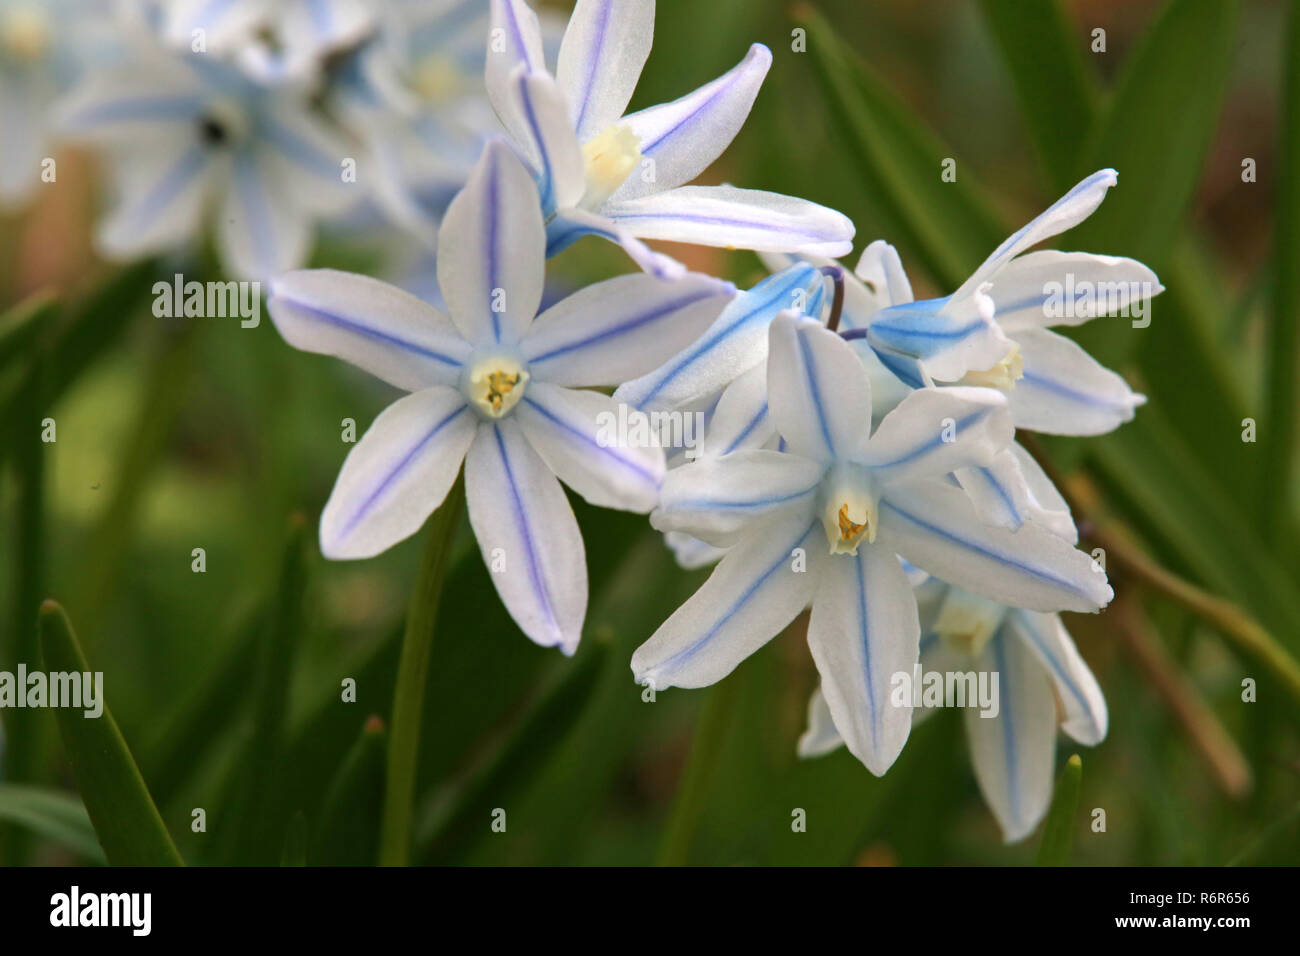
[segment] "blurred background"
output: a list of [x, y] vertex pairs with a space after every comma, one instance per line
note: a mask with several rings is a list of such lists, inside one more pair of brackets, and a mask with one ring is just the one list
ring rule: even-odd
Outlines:
[[[1106, 529], [1231, 614], [1113, 561], [1107, 566], [1121, 601], [1100, 616], [1066, 621], [1107, 696], [1110, 735], [1082, 755], [1084, 772], [1071, 861], [1082, 865], [1277, 864], [1300, 860], [1300, 697], [1250, 649], [1245, 619], [1300, 655], [1294, 374], [1300, 165], [1296, 44], [1292, 4], [1282, 2], [946, 0], [658, 0], [655, 46], [631, 108], [671, 100], [731, 68], [754, 40], [772, 47], [775, 62], [746, 127], [702, 182], [730, 182], [805, 197], [844, 211], [858, 226], [855, 254], [876, 237], [896, 244], [919, 298], [949, 292], [996, 244], [1090, 171], [1114, 165], [1120, 181], [1096, 217], [1052, 247], [1142, 258], [1165, 282], [1146, 330], [1100, 319], [1077, 333], [1093, 352], [1151, 398], [1134, 422], [1107, 438], [1043, 443], [1084, 510], [1080, 530]], [[383, 773], [376, 756], [391, 702], [402, 621], [421, 548], [419, 536], [365, 563], [326, 563], [315, 547], [315, 524], [345, 455], [343, 420], [363, 431], [395, 394], [339, 362], [290, 350], [267, 320], [250, 330], [229, 319], [154, 319], [148, 288], [177, 270], [160, 260], [124, 267], [95, 260], [89, 234], [103, 196], [89, 156], [59, 152], [60, 180], [27, 209], [0, 214], [0, 314], [49, 289], [88, 333], [59, 339], [44, 360], [63, 387], [39, 415], [57, 420], [57, 441], [32, 454], [6, 421], [0, 484], [0, 669], [9, 669], [39, 599], [54, 595], [66, 607], [167, 825], [188, 862], [276, 862], [295, 827], [310, 834], [308, 863], [373, 860]], [[575, 500], [591, 568], [589, 627], [574, 660], [531, 645], [501, 608], [467, 529], [462, 529], [440, 616], [426, 705], [417, 811], [417, 862], [487, 864], [1025, 864], [1033, 861], [1040, 837], [1007, 847], [975, 787], [958, 713], [941, 713], [916, 729], [896, 766], [878, 780], [845, 751], [808, 762], [794, 756], [816, 670], [797, 626], [706, 691], [669, 690], [647, 704], [630, 676], [629, 655], [705, 577], [680, 571], [643, 517], [596, 511]], [[50, 712], [27, 712], [17, 733], [6, 717], [5, 774], [77, 794]], [[315, 261], [384, 276], [404, 267], [404, 249], [347, 236], [323, 239]], [[557, 289], [629, 270], [619, 251], [590, 238], [551, 262]], [[81, 863], [75, 844], [9, 825], [0, 862]], [[753, 254], [666, 246], [694, 268], [750, 284], [765, 274]], [[285, 609], [285, 552], [294, 513], [308, 525], [303, 610]], [[7, 416], [18, 413], [25, 365], [0, 367]], [[496, 807], [508, 811], [507, 835], [488, 828]], [[940, 181], [940, 161], [956, 159], [957, 183]], [[291, 622], [291, 639], [270, 639], [271, 621]], [[193, 808], [206, 808], [207, 833], [191, 831]], [[795, 809], [806, 810], [807, 832], [791, 832]], [[192, 572], [192, 549], [205, 549], [206, 571]], [[1258, 441], [1242, 441], [1245, 418], [1258, 423]], [[1257, 681], [1257, 700], [1243, 703], [1243, 679]], [[356, 702], [340, 699], [345, 679], [356, 680]], [[1091, 829], [1094, 808], [1105, 810], [1105, 833]]]

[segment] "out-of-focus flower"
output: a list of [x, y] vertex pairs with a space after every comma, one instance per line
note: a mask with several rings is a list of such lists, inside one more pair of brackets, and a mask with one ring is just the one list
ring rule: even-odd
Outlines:
[[910, 288], [899, 288], [891, 305], [875, 314], [862, 333], [888, 367], [911, 386], [920, 387], [932, 382], [979, 385], [1006, 390], [1016, 427], [1053, 434], [1088, 435], [1107, 433], [1130, 419], [1145, 397], [1132, 391], [1120, 376], [1100, 365], [1076, 343], [1049, 330], [1052, 325], [1077, 325], [1099, 316], [1145, 307], [1149, 299], [1163, 290], [1155, 274], [1140, 262], [1125, 258], [1048, 250], [1027, 253], [1031, 247], [1080, 223], [1095, 210], [1118, 179], [1114, 170], [1104, 169], [1083, 180], [1038, 217], [1007, 239], [952, 296], [912, 302]]
[[490, 144], [464, 189], [450, 205], [440, 230], [438, 279], [450, 316], [398, 289], [367, 277], [323, 270], [290, 273], [275, 280], [269, 310], [285, 341], [303, 350], [336, 355], [411, 393], [384, 410], [349, 455], [321, 518], [320, 541], [325, 556], [340, 559], [371, 557], [415, 532], [446, 495], [465, 461], [465, 487], [471, 523], [499, 594], [518, 626], [535, 642], [572, 653], [580, 637], [587, 601], [587, 579], [583, 541], [560, 480], [595, 505], [644, 512], [655, 506], [664, 470], [663, 448], [601, 442], [602, 418], [618, 413], [614, 400], [587, 387], [613, 385], [643, 372], [686, 345], [711, 323], [735, 291], [730, 284], [692, 273], [672, 282], [643, 274], [619, 277], [587, 287], [538, 316], [545, 262], [545, 231], [534, 181], [505, 142]]
[[267, 89], [211, 54], [172, 55], [160, 46], [142, 42], [142, 48], [128, 61], [90, 75], [59, 107], [59, 128], [68, 136], [103, 148], [118, 200], [97, 230], [97, 242], [104, 255], [121, 259], [166, 250], [195, 239], [209, 213], [225, 267], [240, 279], [265, 279], [303, 264], [310, 249], [315, 220], [337, 214], [361, 197], [361, 187], [347, 180], [347, 164], [355, 153], [335, 128], [313, 110], [301, 91], [288, 88]]
[[653, 0], [578, 0], [560, 48], [554, 78], [547, 70], [536, 14], [521, 0], [492, 0], [492, 31], [488, 39], [486, 78], [492, 104], [536, 177], [548, 234], [548, 254], [556, 253], [587, 233], [620, 242], [641, 266], [651, 271], [680, 270], [680, 266], [648, 249], [640, 240], [655, 239], [734, 248], [839, 255], [850, 250], [854, 225], [842, 214], [810, 202], [767, 192], [724, 186], [686, 186], [712, 163], [741, 129], [771, 62], [770, 50], [758, 44], [727, 74], [676, 101], [624, 116], [652, 44], [654, 13]]
[[[1079, 743], [1092, 746], [1105, 739], [1108, 719], [1106, 704], [1097, 681], [1078, 652], [1059, 615], [1006, 607], [930, 578], [916, 587], [921, 630], [920, 657], [923, 705], [915, 720], [933, 712], [940, 692], [973, 674], [975, 679], [962, 684], [964, 723], [977, 782], [1008, 843], [1019, 841], [1031, 834], [1049, 808], [1053, 785], [1055, 745], [1058, 727]], [[810, 699], [808, 726], [797, 747], [801, 756], [812, 757], [832, 751], [843, 743], [821, 689]], [[983, 674], [994, 691], [991, 708], [981, 707], [968, 695], [977, 685]], [[938, 675], [938, 682], [923, 675]]]
[[262, 83], [309, 82], [318, 77], [325, 59], [357, 44], [375, 27], [370, 5], [362, 0], [172, 0], [161, 8], [160, 30], [169, 44], [178, 51], [214, 54], [232, 59], [254, 79]]
[[772, 323], [767, 369], [768, 410], [787, 450], [750, 449], [703, 459], [668, 472], [652, 522], [659, 530], [685, 532], [728, 551], [705, 584], [636, 651], [631, 664], [637, 681], [658, 687], [701, 687], [719, 680], [812, 604], [809, 640], [830, 707], [851, 751], [877, 775], [891, 766], [909, 734], [911, 706], [889, 703], [890, 675], [913, 669], [920, 635], [915, 600], [898, 557], [999, 602], [1042, 610], [1096, 611], [1110, 600], [1112, 591], [1089, 557], [1049, 532], [1027, 523], [1014, 533], [982, 524], [966, 496], [945, 479], [954, 469], [988, 463], [1010, 440], [1013, 432], [1002, 393], [986, 388], [921, 389], [911, 393], [871, 431], [869, 378], [855, 352], [841, 337], [815, 321], [784, 313]]
[[111, 40], [105, 28], [111, 20], [99, 4], [82, 0], [0, 0], [0, 137], [0, 208], [25, 202], [42, 179], [42, 164], [50, 150], [49, 113], [54, 100], [72, 83], [83, 66], [98, 61]]

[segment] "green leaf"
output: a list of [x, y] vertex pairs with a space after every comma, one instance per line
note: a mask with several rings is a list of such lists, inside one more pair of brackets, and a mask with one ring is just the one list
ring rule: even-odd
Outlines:
[[[80, 709], [56, 708], [61, 735], [76, 776], [82, 798], [109, 863], [115, 866], [175, 866], [184, 865], [110, 710], [106, 705], [100, 718], [87, 718]], [[91, 673], [65, 613], [55, 601], [45, 601], [39, 615], [41, 642], [45, 664], [50, 671]]]
[[105, 862], [104, 854], [82, 801], [74, 795], [49, 788], [9, 783], [0, 785], [0, 820], [24, 827], [44, 838], [77, 853], [94, 863], [101, 864]]
[[[1114, 167], [1120, 174], [1119, 184], [1091, 217], [1070, 233], [1066, 247], [1135, 257], [1160, 273], [1168, 263], [1183, 226], [1217, 122], [1235, 46], [1236, 3], [1231, 0], [1172, 0], [1127, 60], [1109, 107], [1098, 120], [1080, 171]], [[1147, 330], [1098, 321], [1079, 328], [1078, 339], [1104, 364], [1112, 365], [1149, 338]]]
[[458, 861], [488, 832], [492, 809], [504, 806], [543, 767], [587, 708], [602, 672], [608, 650], [607, 642], [592, 641], [563, 677], [538, 702], [488, 764], [465, 786], [434, 830], [429, 843], [431, 860]]
[[1300, 3], [1290, 3], [1289, 24], [1284, 48], [1282, 125], [1279, 132], [1280, 158], [1275, 209], [1275, 282], [1266, 343], [1265, 411], [1260, 420], [1260, 492], [1258, 498], [1261, 527], [1269, 538], [1277, 541], [1292, 530], [1289, 505], [1294, 501], [1292, 480], [1296, 466], [1297, 446], [1300, 442], [1300, 417], [1297, 413], [1297, 377], [1300, 373], [1300, 250], [1300, 126]]
[[1058, 0], [981, 0], [982, 9], [1011, 77], [1030, 137], [1035, 144], [1048, 177], [1057, 192], [1064, 192], [1082, 177], [1079, 160], [1092, 127], [1096, 96], [1081, 53], [1083, 43], [1074, 32]]
[[1077, 754], [1071, 756], [1067, 761], [1049, 810], [1036, 862], [1037, 866], [1068, 866], [1072, 843], [1075, 818], [1082, 778], [1082, 760]]
[[892, 92], [841, 42], [831, 24], [814, 10], [803, 8], [798, 16], [808, 32], [810, 59], [837, 127], [846, 143], [840, 152], [851, 160], [864, 188], [889, 217], [888, 234], [904, 251], [904, 261], [915, 256], [943, 286], [954, 290], [1005, 236], [1000, 223], [985, 203], [966, 169], [960, 169], [955, 182], [942, 181], [942, 163], [954, 153], [924, 127], [916, 122]]
[[297, 811], [291, 818], [287, 830], [280, 861], [281, 867], [302, 867], [306, 865], [306, 851], [308, 839], [308, 826], [305, 814], [301, 811]]
[[329, 786], [323, 801], [311, 855], [312, 865], [362, 866], [373, 864], [378, 848], [378, 829], [376, 825], [382, 811], [384, 788], [387, 736], [383, 722], [378, 716], [371, 716], [364, 724], [358, 737]]
[[38, 293], [17, 304], [7, 312], [0, 316], [0, 370], [17, 357], [30, 349], [39, 338], [51, 332], [50, 326], [60, 305], [52, 294]]

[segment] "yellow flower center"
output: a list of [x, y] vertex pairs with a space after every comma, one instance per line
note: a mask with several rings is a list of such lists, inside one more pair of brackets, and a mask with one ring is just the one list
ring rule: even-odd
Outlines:
[[990, 600], [955, 587], [949, 587], [941, 605], [932, 629], [947, 645], [955, 650], [973, 655], [979, 654], [1000, 626], [1006, 611], [1005, 607]]
[[432, 54], [422, 59], [416, 67], [411, 80], [412, 89], [427, 103], [434, 104], [446, 103], [455, 97], [463, 88], [462, 74], [456, 63], [446, 56]]
[[41, 57], [48, 48], [50, 39], [50, 27], [46, 16], [34, 6], [25, 5], [16, 7], [7, 13], [0, 25], [0, 47], [17, 60], [31, 62]]
[[993, 388], [1005, 391], [1009, 391], [1014, 388], [1015, 384], [1023, 375], [1024, 363], [1018, 346], [1013, 343], [1011, 349], [999, 362], [989, 369], [980, 371], [970, 371], [961, 379], [959, 384]]
[[822, 519], [831, 554], [856, 554], [861, 542], [874, 543], [878, 526], [876, 497], [869, 477], [865, 471], [851, 465], [842, 465], [829, 475]]
[[471, 370], [468, 377], [468, 390], [470, 399], [481, 412], [491, 418], [501, 418], [517, 405], [524, 392], [530, 374], [516, 361], [508, 357], [499, 356], [480, 361]]
[[585, 168], [586, 188], [582, 201], [583, 206], [593, 210], [599, 208], [625, 181], [641, 162], [640, 140], [628, 125], [615, 124], [606, 129], [582, 147]]

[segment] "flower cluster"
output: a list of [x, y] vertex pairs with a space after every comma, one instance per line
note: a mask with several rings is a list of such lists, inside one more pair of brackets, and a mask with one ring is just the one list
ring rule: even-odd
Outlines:
[[[583, 633], [588, 581], [582, 535], [561, 483], [594, 505], [646, 514], [686, 568], [716, 564], [706, 582], [634, 652], [634, 679], [655, 689], [712, 685], [811, 608], [806, 635], [821, 680], [799, 752], [811, 756], [843, 744], [875, 775], [887, 772], [931, 699], [898, 692], [898, 676], [971, 668], [997, 676], [1000, 700], [992, 715], [968, 707], [966, 725], [980, 787], [1009, 841], [1031, 833], [1049, 803], [1057, 728], [1090, 745], [1106, 735], [1106, 707], [1058, 612], [1099, 612], [1113, 597], [1102, 568], [1081, 549], [1067, 503], [1015, 434], [1100, 435], [1131, 419], [1144, 398], [1053, 327], [1146, 307], [1161, 285], [1142, 263], [1110, 256], [1032, 250], [1090, 216], [1118, 180], [1113, 169], [1094, 173], [1006, 241], [948, 297], [917, 301], [894, 247], [871, 242], [852, 271], [835, 260], [852, 250], [855, 226], [841, 213], [802, 199], [727, 185], [692, 185], [741, 131], [773, 58], [755, 43], [729, 72], [667, 104], [626, 112], [653, 42], [654, 0], [578, 0], [566, 25], [542, 18], [522, 0], [175, 0], [126, 0], [112, 42], [53, 110], [37, 105], [29, 140], [8, 143], [23, 181], [0, 180], [0, 199], [17, 199], [36, 177], [46, 134], [98, 146], [114, 185], [115, 203], [97, 234], [105, 255], [128, 258], [199, 242], [211, 232], [227, 272], [270, 282], [269, 313], [292, 347], [338, 357], [409, 393], [382, 412], [346, 459], [320, 521], [320, 548], [331, 559], [369, 558], [415, 533], [463, 475], [470, 522], [502, 602], [530, 640], [573, 654]], [[436, 259], [437, 296], [418, 297], [374, 278], [305, 266], [317, 228], [352, 229], [379, 222]], [[16, 82], [54, 91], [60, 50], [43, 7], [0, 0], [0, 103], [38, 101], [10, 95]], [[546, 260], [586, 236], [616, 243], [634, 268], [542, 308]], [[696, 272], [646, 243], [660, 240], [757, 251], [773, 275], [747, 290]], [[691, 449], [608, 439], [601, 426], [628, 412], [701, 415], [704, 440]]]

